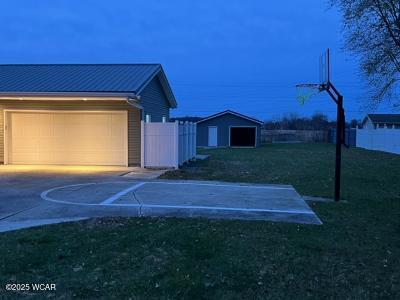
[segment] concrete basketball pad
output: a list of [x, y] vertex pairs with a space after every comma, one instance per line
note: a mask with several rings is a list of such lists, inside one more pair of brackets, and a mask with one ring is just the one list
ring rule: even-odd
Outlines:
[[136, 212], [137, 216], [193, 217], [203, 217], [217, 219], [235, 219], [281, 221], [311, 224], [323, 224], [320, 220], [292, 186], [286, 185], [235, 184], [231, 183], [200, 181], [122, 181], [120, 182], [107, 182], [80, 184], [58, 187], [45, 191], [41, 194], [42, 200], [63, 204], [107, 208], [126, 208]]

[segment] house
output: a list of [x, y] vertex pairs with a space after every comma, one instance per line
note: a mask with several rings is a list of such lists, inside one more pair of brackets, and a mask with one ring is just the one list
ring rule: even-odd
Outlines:
[[370, 114], [363, 120], [363, 128], [356, 130], [357, 137], [356, 138], [356, 145], [357, 147], [366, 149], [400, 154], [400, 114]]
[[372, 129], [387, 128], [400, 129], [400, 114], [368, 114], [364, 119], [362, 124], [364, 129]]
[[178, 106], [161, 64], [48, 64], [46, 65], [0, 65], [0, 162], [7, 164], [89, 165], [110, 165], [133, 166], [141, 164], [141, 119], [150, 122], [168, 122], [170, 109]]
[[263, 122], [236, 112], [229, 110], [227, 110], [207, 117], [197, 122], [197, 146], [204, 147], [256, 147], [260, 145], [261, 139], [261, 126]]

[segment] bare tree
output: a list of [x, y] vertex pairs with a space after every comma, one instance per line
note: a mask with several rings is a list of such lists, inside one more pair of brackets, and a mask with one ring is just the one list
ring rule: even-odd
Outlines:
[[345, 38], [345, 48], [358, 56], [360, 60], [362, 73], [366, 78], [370, 87], [371, 97], [374, 104], [377, 104], [385, 100], [392, 100], [395, 106], [400, 105], [400, 100], [395, 97], [399, 95], [400, 71], [400, 0], [330, 0], [332, 5], [336, 6], [343, 15]]

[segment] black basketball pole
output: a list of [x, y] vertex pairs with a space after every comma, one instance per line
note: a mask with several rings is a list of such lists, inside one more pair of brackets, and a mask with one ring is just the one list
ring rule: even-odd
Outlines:
[[335, 202], [340, 200], [341, 186], [341, 167], [342, 145], [342, 137], [343, 127], [342, 129], [343, 121], [342, 119], [343, 115], [343, 96], [340, 95], [338, 98], [337, 109], [336, 142], [336, 150], [335, 173], [335, 189], [334, 198]]
[[335, 182], [334, 201], [340, 201], [341, 193], [341, 167], [342, 145], [344, 141], [345, 124], [343, 104], [343, 97], [329, 80], [328, 83], [324, 86], [324, 90], [327, 91], [333, 100], [337, 105], [337, 114], [336, 137], [336, 149], [335, 172]]

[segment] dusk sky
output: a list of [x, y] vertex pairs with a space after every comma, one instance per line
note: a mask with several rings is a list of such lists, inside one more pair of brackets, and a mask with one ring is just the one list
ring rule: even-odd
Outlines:
[[[279, 117], [286, 113], [297, 113], [301, 115], [310, 115], [317, 111], [328, 114], [330, 118], [335, 118], [335, 105], [326, 93], [319, 95], [302, 107], [296, 99], [295, 83], [314, 82], [318, 81], [318, 57], [329, 46], [333, 51], [333, 81], [344, 95], [347, 118], [362, 118], [367, 111], [361, 106], [368, 103], [366, 99], [365, 84], [358, 75], [358, 67], [356, 59], [341, 50], [342, 42], [340, 15], [333, 9], [329, 9], [325, 0], [249, 1], [234, 0], [170, 1], [147, 0], [143, 1], [116, 0], [112, 1], [81, 1], [27, 0], [23, 1], [1, 1], [0, 6], [0, 63], [162, 63], [180, 106], [172, 112], [172, 116], [204, 116], [227, 109], [231, 109], [263, 120]], [[382, 107], [379, 111], [391, 111]]]

